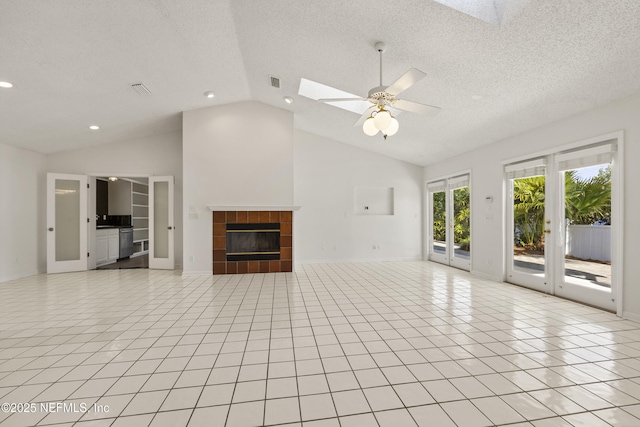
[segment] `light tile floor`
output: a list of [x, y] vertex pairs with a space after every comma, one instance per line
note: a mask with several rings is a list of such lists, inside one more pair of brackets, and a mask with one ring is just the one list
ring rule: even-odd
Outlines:
[[299, 266], [297, 273], [183, 277], [179, 271], [129, 270], [40, 275], [0, 284], [0, 403], [16, 404], [0, 412], [1, 426], [53, 425], [104, 426], [250, 426], [271, 425], [312, 426], [390, 426], [477, 427], [497, 425], [524, 426], [640, 426], [640, 325], [606, 312], [511, 285], [490, 282], [438, 264], [414, 262], [320, 264]]

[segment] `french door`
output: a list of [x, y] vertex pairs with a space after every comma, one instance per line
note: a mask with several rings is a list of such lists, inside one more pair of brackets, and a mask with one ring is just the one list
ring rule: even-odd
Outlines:
[[[56, 174], [50, 172], [47, 176], [47, 273], [56, 273], [88, 270], [90, 225], [93, 225], [95, 230], [95, 222], [90, 222], [88, 215], [88, 176], [84, 175]], [[149, 245], [149, 268], [158, 269], [175, 269], [174, 240], [174, 176], [169, 176], [149, 177]]]
[[438, 262], [470, 271], [471, 263], [471, 228], [470, 183], [469, 174], [465, 174], [430, 183], [427, 186], [428, 192], [429, 218], [428, 247], [429, 259]]
[[509, 226], [507, 232], [507, 264], [507, 281], [529, 287], [542, 292], [551, 292], [549, 283], [550, 271], [549, 259], [553, 248], [547, 243], [551, 237], [551, 220], [549, 200], [547, 193], [550, 181], [547, 176], [546, 159], [536, 159], [526, 162], [506, 167], [508, 198], [507, 218]]
[[505, 166], [508, 193], [507, 208], [508, 231], [506, 240], [507, 268], [507, 281], [612, 311], [616, 309], [616, 299], [617, 285], [613, 265], [622, 259], [613, 253], [617, 243], [616, 232], [620, 201], [613, 197], [620, 175], [616, 162], [616, 144], [609, 142], [590, 147], [570, 150], [528, 161]]
[[149, 268], [156, 269], [175, 269], [174, 243], [174, 233], [175, 229], [174, 218], [174, 176], [153, 176], [149, 178], [149, 237], [150, 241], [149, 254]]
[[612, 311], [616, 309], [615, 297], [616, 285], [614, 281], [612, 263], [617, 262], [613, 255], [613, 246], [616, 240], [613, 235], [614, 228], [620, 225], [616, 224], [618, 213], [612, 197], [612, 191], [617, 182], [613, 180], [612, 170], [615, 166], [613, 144], [605, 144], [593, 148], [557, 155], [555, 161], [558, 177], [557, 186], [560, 220], [558, 243], [561, 247], [556, 258], [556, 295], [603, 308]]
[[56, 273], [86, 270], [88, 265], [88, 222], [87, 207], [88, 191], [87, 187], [88, 177], [83, 175], [60, 174], [48, 173], [47, 181], [47, 273]]

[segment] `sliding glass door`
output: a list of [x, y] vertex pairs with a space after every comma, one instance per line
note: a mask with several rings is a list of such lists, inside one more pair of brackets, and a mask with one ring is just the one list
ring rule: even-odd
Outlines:
[[459, 176], [433, 182], [428, 184], [429, 224], [428, 238], [429, 256], [430, 260], [470, 271], [471, 261], [471, 217], [470, 180], [468, 174]]

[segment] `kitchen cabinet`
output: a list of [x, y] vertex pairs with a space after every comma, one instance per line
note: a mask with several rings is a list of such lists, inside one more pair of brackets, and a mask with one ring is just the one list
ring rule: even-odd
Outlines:
[[98, 229], [96, 232], [96, 265], [99, 266], [111, 263], [117, 261], [119, 254], [119, 228], [108, 228], [106, 229]]
[[109, 215], [132, 215], [132, 182], [124, 177], [116, 181], [108, 181], [108, 209]]

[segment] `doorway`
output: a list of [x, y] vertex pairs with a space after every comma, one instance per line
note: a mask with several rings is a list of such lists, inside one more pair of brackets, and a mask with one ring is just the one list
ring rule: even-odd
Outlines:
[[95, 192], [96, 226], [96, 270], [119, 269], [148, 268], [149, 236], [149, 186], [147, 177], [102, 176], [96, 178]]
[[564, 150], [526, 161], [505, 165], [505, 176], [508, 195], [506, 213], [508, 228], [506, 243], [506, 281], [615, 312], [621, 305], [616, 303], [620, 289], [615, 272], [621, 267], [620, 230], [621, 201], [618, 195], [622, 174], [617, 158], [621, 146], [617, 139]]
[[[148, 257], [148, 268], [173, 269], [175, 265], [174, 254], [174, 178], [170, 176], [153, 176], [146, 178], [114, 179], [113, 183], [119, 181], [130, 190], [116, 194], [119, 200], [114, 202], [114, 206], [119, 206], [118, 210], [110, 210], [97, 216], [97, 176], [117, 178], [106, 174], [77, 175], [48, 173], [47, 178], [47, 273], [79, 271], [96, 268], [99, 264], [105, 265], [135, 254]], [[126, 234], [130, 247], [123, 257], [121, 234]]]
[[469, 271], [471, 267], [471, 214], [470, 173], [460, 175], [427, 183], [429, 214], [428, 235], [429, 259], [441, 263]]

